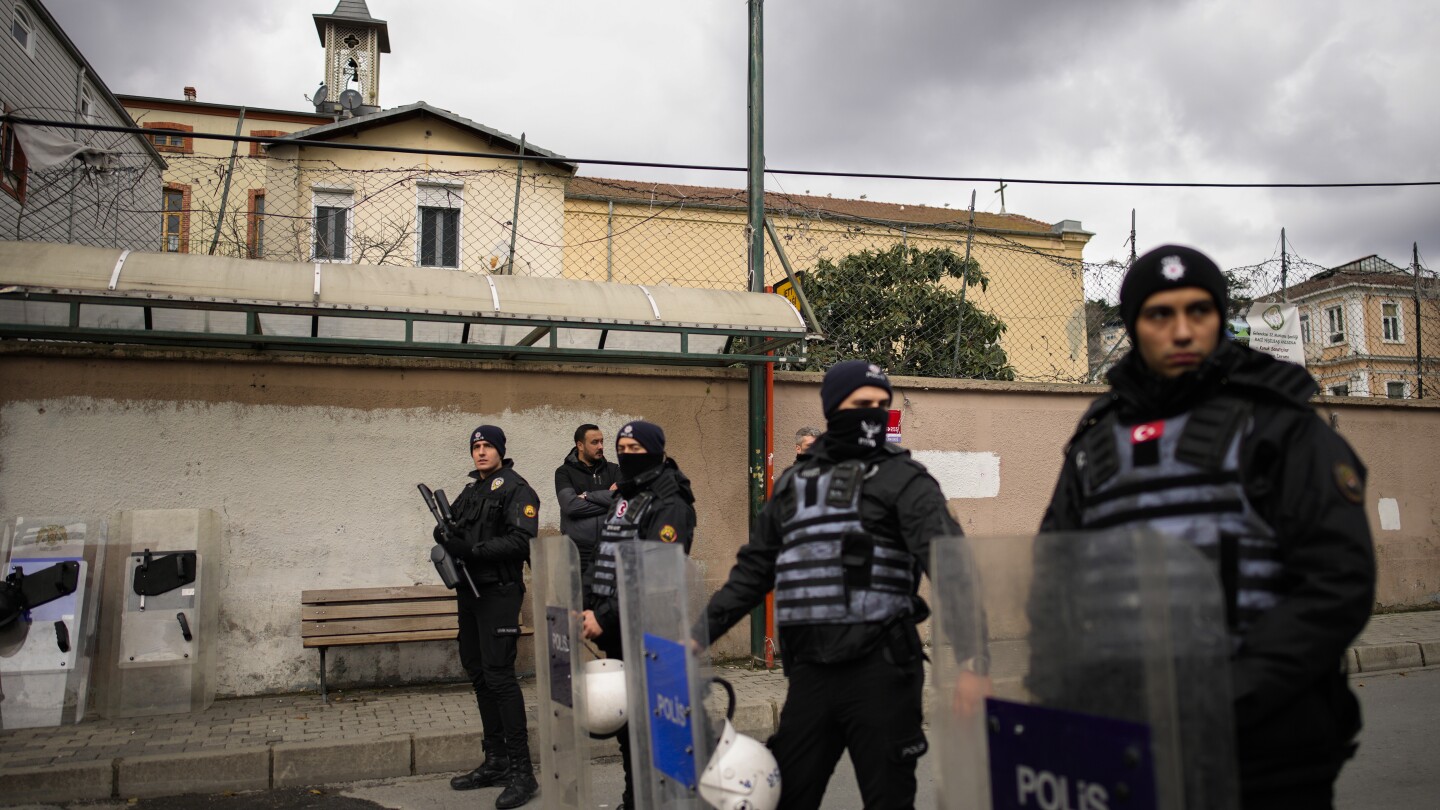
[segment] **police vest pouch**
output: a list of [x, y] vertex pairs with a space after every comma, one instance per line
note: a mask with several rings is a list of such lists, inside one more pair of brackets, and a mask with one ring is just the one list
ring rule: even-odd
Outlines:
[[844, 536], [841, 542], [841, 560], [844, 572], [845, 583], [847, 587], [866, 588], [871, 585], [871, 576], [875, 553], [875, 544], [873, 539], [863, 534], [851, 533]]

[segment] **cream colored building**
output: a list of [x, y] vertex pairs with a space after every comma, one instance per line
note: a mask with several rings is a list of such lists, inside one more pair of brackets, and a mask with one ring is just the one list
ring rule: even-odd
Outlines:
[[[561, 156], [423, 101], [386, 109], [379, 104], [379, 60], [390, 48], [387, 23], [373, 18], [362, 0], [341, 0], [332, 14], [313, 15], [324, 54], [322, 86], [314, 93], [315, 112], [291, 112], [198, 102], [188, 87], [186, 101], [125, 97], [126, 106], [172, 160], [156, 242], [163, 250], [217, 253], [264, 259], [447, 267], [465, 271], [742, 290], [747, 286], [747, 204], [745, 191], [583, 177]], [[1020, 379], [1082, 381], [1088, 370], [1081, 253], [1090, 236], [1072, 219], [1054, 225], [1018, 215], [977, 213], [970, 249], [991, 283], [967, 289], [968, 300], [1006, 323], [1000, 345]], [[794, 270], [804, 271], [862, 250], [884, 251], [900, 243], [921, 250], [944, 248], [965, 253], [969, 218], [962, 210], [767, 192], [766, 213]], [[777, 251], [766, 248], [766, 280], [775, 283], [786, 277]], [[276, 139], [265, 144], [198, 139], [200, 132], [228, 136], [236, 134]]]
[[[1420, 364], [1424, 372], [1424, 397], [1440, 396], [1440, 381], [1434, 377], [1440, 355], [1440, 289], [1435, 278], [1422, 276], [1418, 289], [1418, 323], [1416, 278], [1409, 272], [1373, 255], [1325, 271], [1287, 290], [1289, 301], [1298, 306], [1307, 368], [1320, 384], [1322, 393], [1335, 396], [1368, 396], [1401, 399], [1418, 397], [1417, 340], [1421, 350]], [[1274, 294], [1259, 300], [1279, 300]]]

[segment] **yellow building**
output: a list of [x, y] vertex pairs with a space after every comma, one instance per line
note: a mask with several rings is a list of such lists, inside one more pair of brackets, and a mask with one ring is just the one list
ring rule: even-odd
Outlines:
[[[1417, 367], [1424, 369], [1424, 397], [1436, 397], [1437, 381], [1434, 376], [1440, 339], [1440, 291], [1434, 278], [1422, 276], [1418, 286], [1414, 274], [1373, 255], [1325, 271], [1287, 290], [1289, 301], [1298, 306], [1307, 368], [1320, 383], [1322, 394], [1400, 398], [1414, 398], [1421, 395]], [[1259, 300], [1279, 300], [1274, 294]], [[1417, 341], [1422, 354], [1417, 362]]]
[[[161, 250], [216, 253], [250, 258], [445, 267], [465, 271], [740, 290], [747, 286], [747, 204], [745, 191], [575, 176], [576, 167], [561, 156], [423, 101], [386, 109], [379, 104], [379, 61], [390, 49], [387, 23], [373, 18], [362, 0], [341, 0], [332, 13], [313, 16], [324, 53], [323, 82], [313, 95], [314, 111], [295, 112], [199, 102], [189, 87], [184, 101], [126, 96], [121, 99], [170, 160], [156, 242]], [[973, 236], [964, 210], [767, 192], [765, 211], [795, 272], [865, 250], [949, 248], [962, 256], [968, 247], [991, 283], [966, 289], [967, 301], [996, 316], [1007, 326], [999, 344], [1020, 379], [1081, 381], [1088, 371], [1081, 253], [1090, 236], [1072, 219], [1053, 225], [1018, 215], [976, 213]], [[766, 278], [773, 284], [786, 276], [777, 252], [767, 247]], [[267, 140], [234, 143], [234, 134]]]
[[[743, 190], [576, 177], [568, 185], [565, 215], [565, 272], [570, 277], [631, 283], [743, 288], [747, 280], [747, 193]], [[1020, 379], [1082, 381], [1088, 370], [1082, 265], [1082, 252], [1091, 235], [1070, 219], [1053, 225], [1022, 216], [976, 212], [971, 253], [991, 281], [986, 290], [972, 285], [966, 293], [976, 305], [998, 316], [1007, 326], [1001, 345]], [[863, 250], [885, 251], [898, 244], [922, 250], [942, 248], [965, 254], [969, 212], [937, 207], [766, 192], [764, 209], [795, 272], [813, 270], [822, 259], [834, 261]], [[766, 279], [773, 284], [785, 277], [777, 252], [766, 248]]]

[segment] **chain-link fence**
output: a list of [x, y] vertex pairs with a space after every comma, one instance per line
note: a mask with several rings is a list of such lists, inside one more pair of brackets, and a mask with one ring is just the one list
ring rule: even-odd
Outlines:
[[[139, 166], [127, 175], [79, 165], [33, 173], [28, 201], [14, 223], [0, 223], [0, 236], [12, 238], [288, 261], [326, 261], [451, 268], [464, 272], [735, 289], [749, 288], [747, 197], [745, 190], [580, 176], [560, 158], [519, 162], [486, 155], [425, 155], [324, 146], [195, 139], [153, 134], [168, 164], [159, 183], [140, 183], [144, 156], [117, 148], [111, 164]], [[809, 341], [806, 368], [820, 368], [838, 358], [867, 357], [895, 374], [1049, 382], [1103, 382], [1103, 372], [1129, 349], [1113, 304], [1126, 264], [1084, 262], [1081, 253], [1089, 237], [1076, 222], [1045, 223], [1022, 216], [789, 193], [767, 190], [766, 281], [776, 285], [791, 271], [798, 278], [823, 339]], [[1430, 271], [1374, 258], [1340, 268], [1325, 268], [1285, 255], [1228, 271], [1237, 320], [1254, 301], [1297, 305], [1307, 363], [1326, 393], [1411, 398], [1440, 396], [1440, 285]]]

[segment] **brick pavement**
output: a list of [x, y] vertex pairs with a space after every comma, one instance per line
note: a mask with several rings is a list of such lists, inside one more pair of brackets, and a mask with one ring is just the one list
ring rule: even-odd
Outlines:
[[[449, 749], [448, 758], [429, 761], [430, 772], [458, 769], [479, 751], [466, 753], [463, 748], [473, 748], [480, 719], [468, 684], [335, 692], [328, 707], [315, 693], [218, 700], [205, 713], [119, 720], [95, 720], [66, 727], [0, 731], [0, 797], [21, 796], [15, 785], [53, 775], [58, 784], [22, 795], [39, 796], [46, 790], [66, 790], [66, 773], [79, 773], [82, 767], [115, 763], [116, 786], [125, 781], [125, 764], [141, 756], [153, 768], [157, 757], [192, 758], [228, 752], [280, 756], [275, 746], [330, 743], [337, 745], [406, 737], [415, 769], [420, 768], [420, 753], [434, 747]], [[1413, 666], [1440, 666], [1440, 610], [1375, 616], [1346, 657], [1353, 673]], [[780, 672], [721, 666], [716, 671], [734, 684], [740, 701], [736, 723], [742, 730], [762, 737], [772, 731], [785, 697], [786, 680]], [[532, 679], [521, 686], [533, 720], [536, 687]], [[719, 703], [718, 689], [709, 702]]]

